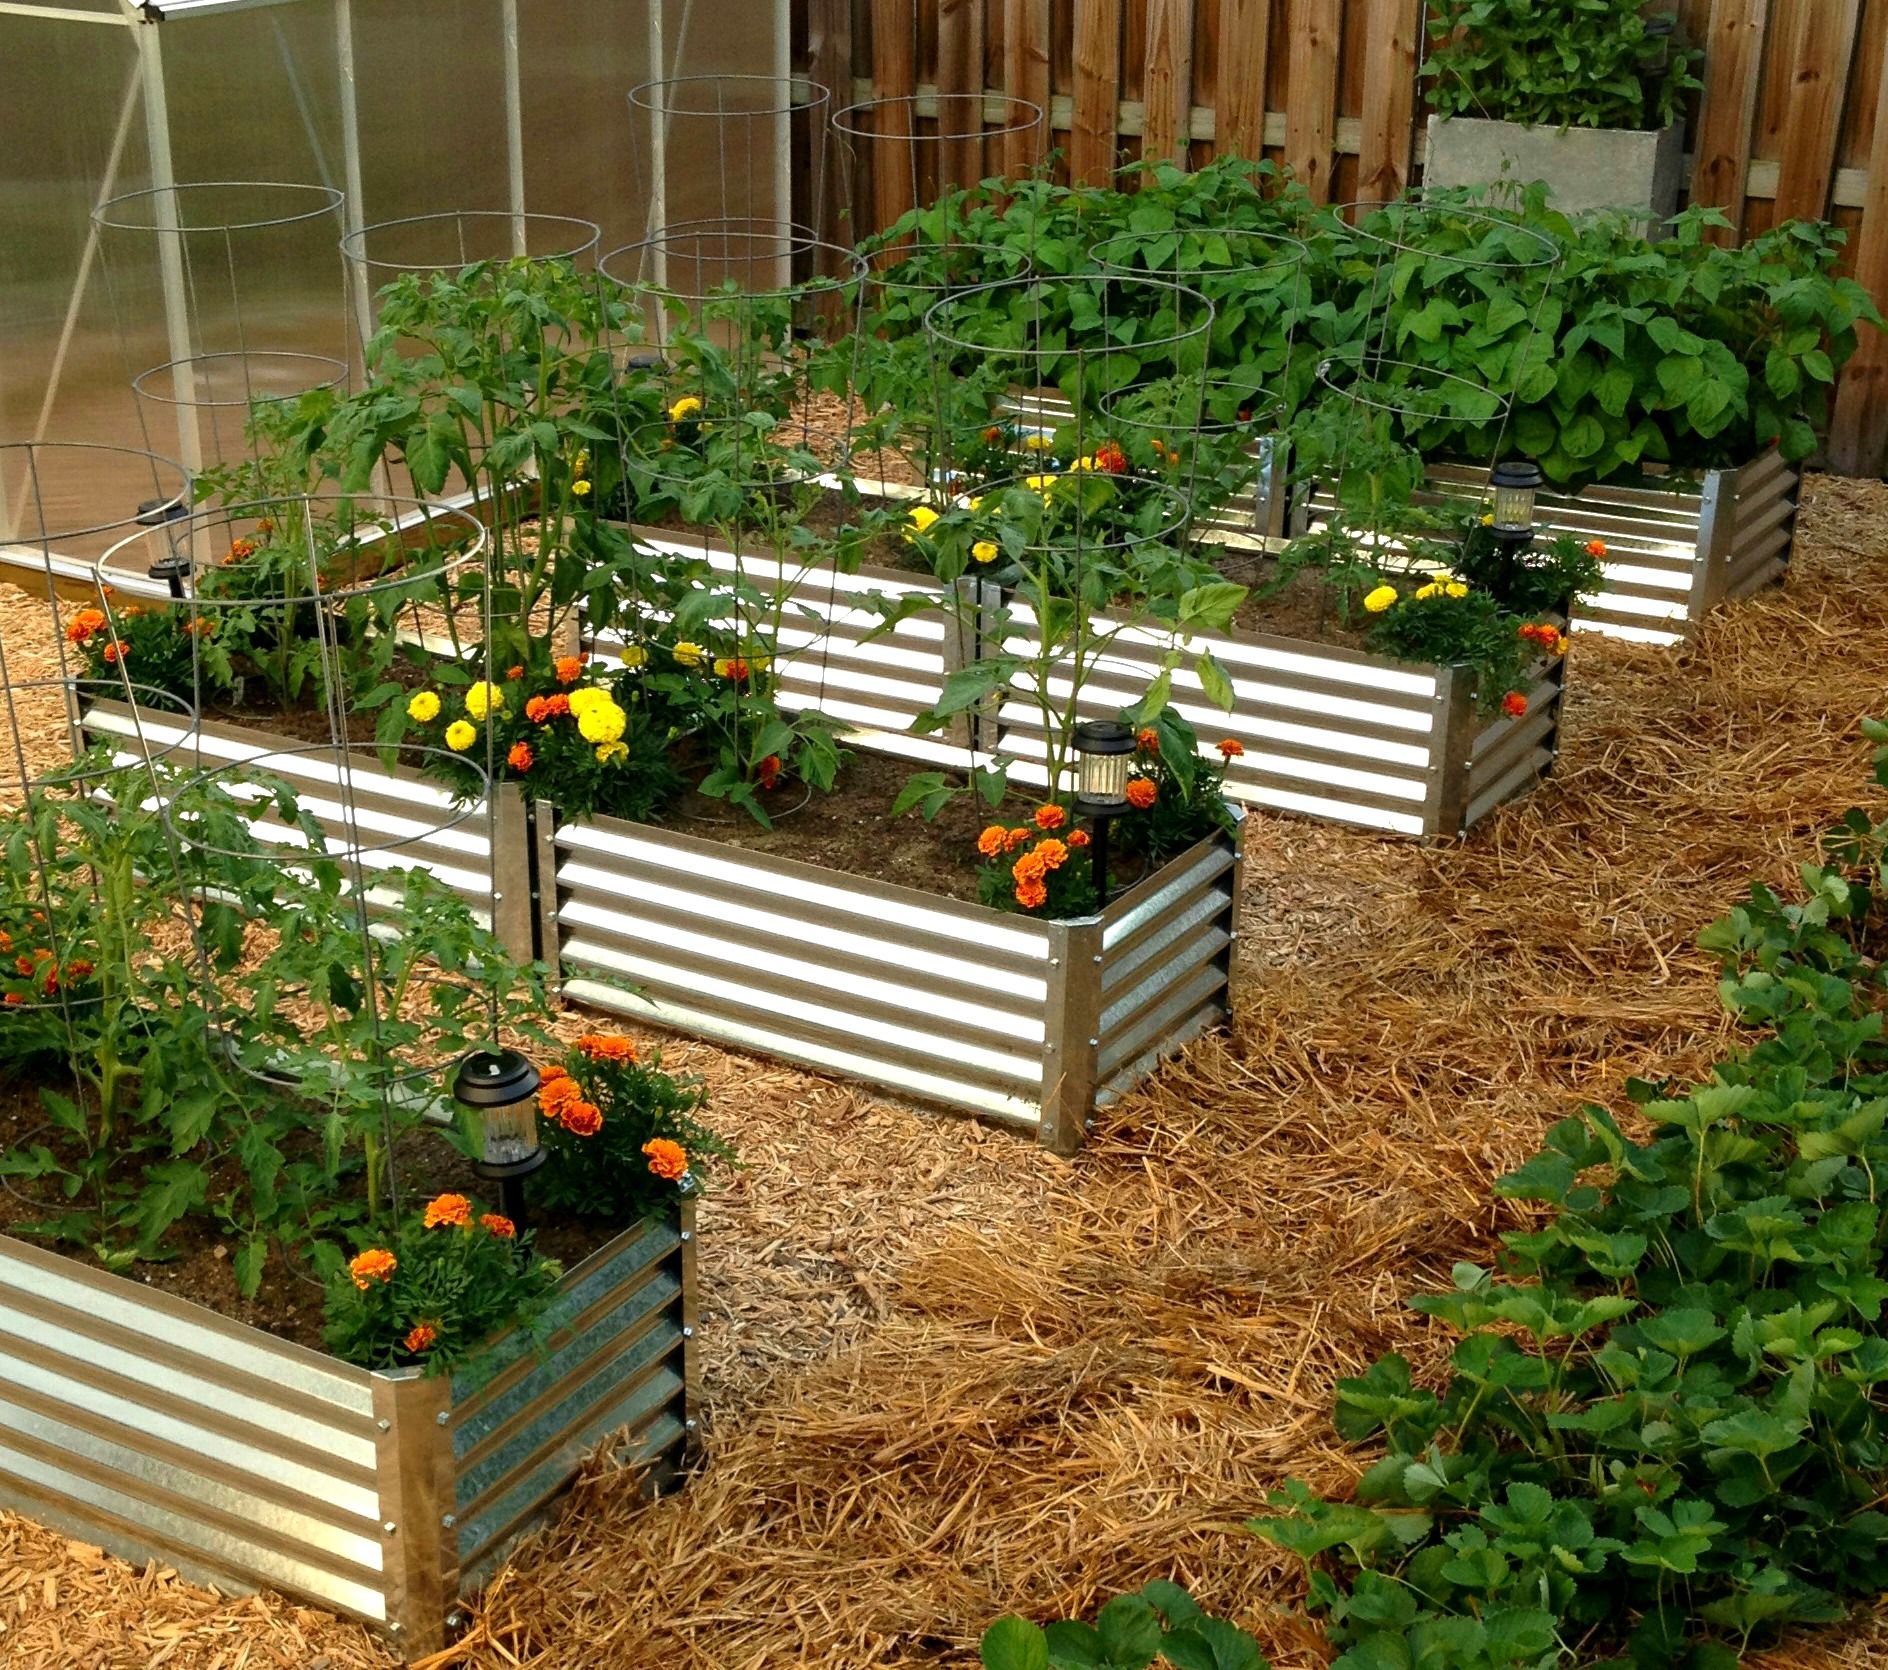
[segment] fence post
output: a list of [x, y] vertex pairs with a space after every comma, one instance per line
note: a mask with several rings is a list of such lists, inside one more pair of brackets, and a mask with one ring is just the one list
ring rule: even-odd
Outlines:
[[1048, 924], [1049, 954], [1039, 1140], [1058, 1154], [1073, 1154], [1083, 1142], [1097, 1087], [1102, 984], [1103, 918], [1097, 917]]
[[376, 1474], [387, 1626], [407, 1658], [443, 1649], [449, 1593], [446, 1575], [457, 1568], [457, 1535], [449, 1521], [456, 1505], [456, 1483], [449, 1423], [450, 1381], [446, 1376], [426, 1376], [418, 1368], [376, 1372], [371, 1378], [376, 1434]]

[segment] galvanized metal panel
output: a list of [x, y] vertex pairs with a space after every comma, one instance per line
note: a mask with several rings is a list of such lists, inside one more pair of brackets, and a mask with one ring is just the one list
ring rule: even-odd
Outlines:
[[370, 1374], [32, 1246], [0, 1239], [0, 1501], [126, 1554], [150, 1554], [210, 1582], [284, 1587], [377, 1622], [387, 1616]]
[[683, 1316], [682, 1244], [678, 1224], [668, 1221], [636, 1225], [566, 1274], [551, 1308], [544, 1350], [521, 1336], [499, 1341], [474, 1371], [454, 1376], [450, 1439], [456, 1466], [456, 1527], [461, 1584], [477, 1582], [569, 1483], [585, 1457], [614, 1432], [627, 1432], [629, 1457], [652, 1461], [681, 1439]]
[[[1017, 1118], [1032, 1117], [1044, 1036], [1048, 933], [1042, 925], [941, 898], [641, 826], [601, 819], [559, 829], [560, 954], [568, 993], [671, 1026], [870, 1078], [916, 1094]], [[607, 989], [612, 977], [635, 987], [634, 993]]]
[[[213, 721], [191, 727], [139, 714], [119, 702], [97, 702], [88, 707], [84, 725], [95, 734], [123, 739], [116, 758], [127, 765], [155, 753], [174, 769], [188, 772], [247, 763], [292, 785], [301, 806], [337, 846], [358, 844], [375, 848], [358, 855], [362, 869], [388, 881], [389, 890], [375, 889], [375, 903], [390, 903], [400, 871], [422, 868], [464, 899], [482, 925], [489, 926], [493, 858], [485, 805], [462, 806], [442, 787], [404, 770], [388, 771], [370, 754], [353, 751], [344, 770], [327, 747], [309, 751], [293, 738]], [[309, 849], [303, 831], [283, 824], [266, 805], [266, 795], [254, 784], [232, 783], [231, 794], [264, 807], [250, 825], [259, 842], [293, 853]]]

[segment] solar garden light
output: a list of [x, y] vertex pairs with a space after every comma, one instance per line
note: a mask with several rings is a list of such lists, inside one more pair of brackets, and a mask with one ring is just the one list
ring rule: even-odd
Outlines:
[[1128, 725], [1116, 720], [1090, 720], [1076, 723], [1071, 740], [1078, 759], [1078, 792], [1074, 809], [1094, 825], [1091, 846], [1092, 871], [1098, 909], [1106, 905], [1108, 884], [1108, 834], [1111, 821], [1128, 809], [1126, 788], [1136, 747], [1135, 733]]
[[1656, 56], [1649, 57], [1644, 64], [1644, 72], [1653, 75], [1662, 75], [1669, 66], [1672, 41], [1677, 21], [1676, 13], [1667, 12], [1645, 19], [1644, 32], [1646, 39], [1657, 43]]
[[1489, 479], [1494, 494], [1493, 529], [1496, 538], [1506, 544], [1525, 545], [1533, 539], [1536, 495], [1545, 479], [1537, 463], [1525, 459], [1504, 461], [1494, 466]]
[[547, 1161], [538, 1136], [536, 1095], [541, 1082], [539, 1071], [517, 1050], [496, 1049], [470, 1052], [459, 1063], [451, 1088], [455, 1102], [478, 1113], [481, 1133], [481, 1157], [473, 1163], [479, 1177], [499, 1183], [500, 1211], [519, 1224], [524, 1216], [524, 1179]]
[[184, 597], [183, 581], [190, 574], [192, 566], [190, 559], [181, 553], [173, 552], [153, 561], [147, 570], [149, 577], [166, 582], [171, 599], [181, 601]]

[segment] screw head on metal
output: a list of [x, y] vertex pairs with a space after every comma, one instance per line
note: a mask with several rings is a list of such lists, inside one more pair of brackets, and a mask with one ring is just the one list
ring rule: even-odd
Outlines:
[[1101, 965], [1104, 960], [1102, 954], [1095, 954], [1092, 959], [1092, 962], [1097, 965]]
[[463, 1613], [455, 1611], [447, 1615], [447, 1626], [452, 1629], [458, 1629], [464, 1626], [466, 1619]]
[[685, 1430], [693, 1431], [697, 1429], [699, 1423], [693, 1418], [689, 1418], [684, 1421]]
[[441, 1524], [444, 1529], [452, 1529], [456, 1524], [456, 1516], [450, 1513], [447, 1513], [441, 1517]]
[[1098, 1037], [1092, 1037], [1088, 1039], [1088, 1047], [1098, 1047], [1099, 1043]]
[[391, 1427], [391, 1420], [382, 1418], [376, 1422], [377, 1429], [382, 1432], [390, 1431]]
[[382, 1529], [384, 1534], [390, 1536], [396, 1533], [397, 1529], [397, 1523], [390, 1520], [383, 1523]]
[[695, 1329], [691, 1326], [685, 1326], [682, 1330], [682, 1334], [684, 1338], [690, 1338], [694, 1337]]
[[681, 1241], [686, 1242], [692, 1240], [692, 1232], [685, 1229], [680, 1232], [680, 1237]]
[[440, 1410], [436, 1416], [436, 1424], [443, 1427], [450, 1423], [450, 1411], [446, 1410]]

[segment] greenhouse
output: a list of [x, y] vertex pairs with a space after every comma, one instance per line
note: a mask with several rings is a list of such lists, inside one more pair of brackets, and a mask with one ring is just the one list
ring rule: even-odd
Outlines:
[[1888, 237], [1888, 2], [1792, 0], [0, 0], [0, 1139], [0, 1664], [189, 1670], [683, 1666], [777, 1670], [1801, 1670], [1888, 1660], [1888, 1212]]

